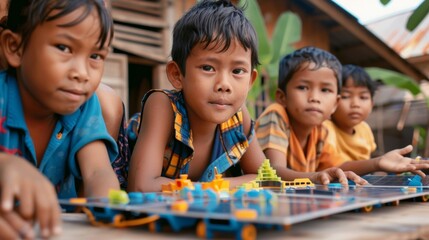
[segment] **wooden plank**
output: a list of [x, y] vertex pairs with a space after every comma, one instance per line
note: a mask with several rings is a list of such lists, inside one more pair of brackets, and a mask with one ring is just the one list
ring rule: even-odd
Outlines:
[[[293, 239], [298, 238], [302, 240], [307, 239], [378, 239], [426, 239], [429, 234], [429, 222], [426, 217], [429, 213], [428, 203], [408, 202], [401, 202], [399, 206], [384, 206], [375, 209], [370, 213], [358, 213], [352, 212], [334, 215], [324, 219], [314, 220], [300, 224], [293, 225], [289, 231], [284, 231], [282, 237], [285, 239]], [[264, 235], [264, 239], [270, 239], [277, 236], [271, 230], [268, 234]]]
[[[313, 220], [294, 225], [288, 231], [267, 229], [258, 232], [258, 239], [298, 239], [302, 240], [323, 239], [342, 239], [346, 240], [357, 239], [373, 240], [386, 239], [428, 239], [429, 235], [429, 207], [427, 202], [401, 202], [399, 206], [385, 206], [375, 209], [370, 213], [361, 213], [351, 212], [334, 215], [326, 218]], [[178, 232], [164, 231], [157, 233], [153, 233], [141, 227], [129, 228], [97, 227], [90, 224], [87, 218], [84, 214], [66, 214], [62, 213], [63, 227], [63, 233], [55, 238], [55, 240], [78, 239], [83, 237], [86, 239], [101, 239], [105, 240], [130, 239], [155, 239], [159, 240], [168, 239], [200, 239], [196, 236], [195, 231], [189, 230]], [[225, 235], [214, 235], [218, 237], [225, 237]], [[35, 228], [37, 233], [39, 228]]]
[[[373, 129], [396, 128], [401, 114], [404, 103], [395, 103], [387, 106], [379, 107], [374, 108], [372, 112], [366, 121], [371, 127]], [[427, 126], [429, 121], [429, 113], [428, 108], [424, 100], [415, 100], [410, 102], [410, 108], [407, 115], [405, 119], [404, 126]], [[381, 122], [379, 118], [383, 118]]]
[[160, 41], [162, 40], [162, 34], [158, 32], [142, 29], [134, 27], [131, 27], [120, 24], [115, 24], [115, 34], [118, 32], [133, 34], [142, 36]]
[[117, 21], [129, 23], [146, 26], [161, 28], [165, 28], [168, 27], [165, 20], [161, 18], [154, 17], [146, 14], [141, 14], [124, 10], [121, 10], [113, 8], [112, 11], [112, 15], [114, 20]]
[[153, 15], [159, 16], [162, 15], [162, 8], [160, 7], [155, 8], [143, 6], [141, 4], [137, 3], [132, 3], [114, 2], [116, 3], [112, 3], [112, 7], [119, 9], [125, 10], [129, 10], [134, 12], [147, 13]]
[[135, 55], [129, 55], [128, 58], [128, 62], [131, 64], [147, 65], [153, 67], [159, 65], [159, 62], [155, 61], [145, 58], [140, 57]]
[[166, 63], [168, 59], [168, 57], [161, 51], [159, 47], [154, 47], [140, 44], [132, 43], [134, 42], [125, 41], [115, 38], [112, 43], [113, 47], [117, 48], [130, 53], [156, 61], [160, 63]]
[[115, 4], [120, 4], [131, 5], [148, 8], [157, 8], [161, 9], [162, 7], [162, 0], [157, 1], [153, 2], [155, 1], [137, 0], [112, 0], [112, 6]]
[[125, 107], [126, 117], [128, 112], [129, 106], [128, 101], [129, 97], [128, 88], [128, 64], [127, 55], [123, 54], [113, 53], [109, 53], [108, 57], [106, 58], [104, 70], [103, 75], [102, 82], [108, 85], [114, 89], [118, 94], [121, 98], [124, 103]]
[[144, 36], [140, 36], [129, 34], [118, 32], [115, 33], [115, 38], [119, 39], [120, 40], [133, 42], [138, 43], [144, 45], [149, 44], [158, 46], [161, 50], [162, 41], [161, 43], [159, 40], [152, 39]]

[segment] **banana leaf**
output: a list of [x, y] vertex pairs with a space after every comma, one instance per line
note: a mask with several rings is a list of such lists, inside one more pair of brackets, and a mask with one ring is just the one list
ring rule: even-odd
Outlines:
[[264, 19], [258, 4], [256, 0], [239, 0], [239, 6], [244, 8], [244, 13], [253, 26], [256, 32], [258, 39], [258, 51], [259, 59], [262, 65], [268, 64], [271, 58], [271, 47], [268, 38], [267, 31], [265, 25]]
[[424, 0], [416, 9], [408, 19], [407, 22], [406, 27], [409, 31], [413, 31], [423, 20], [427, 15], [429, 12], [429, 0]]
[[390, 70], [385, 69], [381, 68], [371, 67], [367, 67], [369, 68], [365, 68], [365, 69], [372, 79], [377, 79], [381, 80], [384, 84], [396, 87], [402, 89], [410, 91], [414, 96], [422, 92], [418, 84], [411, 78], [406, 75]]

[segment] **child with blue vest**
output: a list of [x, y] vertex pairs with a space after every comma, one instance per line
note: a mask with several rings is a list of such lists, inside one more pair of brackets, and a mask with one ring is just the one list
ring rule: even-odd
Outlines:
[[[162, 185], [170, 182], [181, 174], [187, 174], [192, 181], [212, 181], [216, 170], [225, 176], [234, 176], [229, 179], [231, 187], [253, 180], [265, 157], [254, 136], [253, 122], [245, 106], [247, 94], [257, 76], [255, 68], [258, 64], [257, 41], [255, 31], [240, 9], [226, 0], [214, 1], [206, 0], [198, 3], [187, 12], [176, 24], [173, 31], [172, 61], [168, 62], [166, 69], [168, 79], [176, 90], [153, 90], [144, 95], [138, 136], [131, 158], [128, 191], [160, 191]], [[339, 169], [331, 169], [326, 171], [314, 174], [312, 180], [327, 183], [337, 176], [347, 183], [344, 173]], [[300, 173], [296, 173], [288, 178], [301, 177]], [[353, 175], [355, 181], [365, 181]]]
[[[100, 82], [102, 76], [104, 63], [113, 34], [113, 22], [103, 0], [54, 1], [50, 0], [33, 1], [27, 0], [15, 0], [10, 2], [7, 21], [0, 36], [0, 40], [4, 56], [8, 64], [8, 70], [0, 73], [0, 146], [1, 150], [0, 161], [12, 165], [12, 161], [29, 163], [39, 170], [52, 183], [59, 198], [77, 197], [76, 181], [82, 180], [84, 187], [84, 195], [88, 197], [97, 196], [106, 196], [109, 189], [119, 189], [119, 184], [110, 163], [117, 156], [117, 145], [108, 132], [104, 123], [98, 98], [93, 94]], [[55, 214], [39, 210], [59, 208], [57, 204], [45, 205], [36, 190], [16, 194], [16, 190], [2, 183], [2, 203], [9, 202], [14, 198], [19, 201], [20, 215], [29, 218], [37, 217], [41, 225], [43, 236], [48, 236], [57, 231], [56, 221], [52, 220]], [[3, 198], [5, 192], [13, 192], [8, 199]], [[13, 172], [18, 172], [18, 168], [8, 167]]]

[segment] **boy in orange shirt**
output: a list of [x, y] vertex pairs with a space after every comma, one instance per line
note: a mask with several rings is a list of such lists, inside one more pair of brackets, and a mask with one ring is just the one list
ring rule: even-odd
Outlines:
[[297, 50], [282, 59], [279, 66], [279, 75], [278, 88], [276, 94], [276, 102], [268, 107], [257, 120], [256, 129], [259, 142], [265, 154], [281, 177], [286, 177], [288, 168], [298, 171], [307, 172], [319, 171], [331, 167], [338, 166], [345, 171], [353, 171], [360, 175], [376, 171], [400, 172], [411, 171], [424, 176], [420, 169], [428, 168], [429, 164], [424, 164], [403, 156], [412, 150], [411, 146], [389, 152], [378, 158], [367, 160], [342, 163], [342, 159], [337, 155], [335, 149], [327, 140], [328, 131], [322, 124], [335, 110], [340, 99], [341, 79], [341, 65], [337, 58], [328, 52], [314, 47], [306, 47]]

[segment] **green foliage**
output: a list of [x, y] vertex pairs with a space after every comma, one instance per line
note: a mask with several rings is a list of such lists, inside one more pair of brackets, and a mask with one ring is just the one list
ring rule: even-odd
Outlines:
[[291, 12], [286, 12], [280, 15], [278, 19], [271, 39], [268, 38], [267, 30], [265, 24], [264, 19], [260, 10], [257, 0], [240, 0], [239, 5], [245, 7], [244, 11], [246, 16], [252, 24], [255, 29], [258, 39], [258, 52], [261, 65], [257, 68], [259, 75], [248, 95], [247, 101], [248, 103], [249, 111], [254, 118], [255, 116], [255, 104], [257, 99], [264, 90], [264, 87], [261, 82], [262, 77], [268, 85], [271, 98], [273, 99], [277, 85], [278, 65], [280, 58], [294, 50], [293, 45], [301, 39], [301, 21], [298, 15]]
[[297, 42], [301, 39], [301, 32], [302, 26], [300, 18], [295, 14], [291, 12], [286, 12], [281, 14], [276, 24], [273, 35], [272, 42], [271, 60], [267, 66], [267, 77], [269, 80], [270, 98], [274, 99], [275, 92], [277, 88], [279, 65], [280, 59], [285, 55], [290, 53], [294, 51], [293, 44]]
[[258, 39], [258, 52], [259, 58], [261, 65], [257, 69], [259, 74], [252, 87], [248, 94], [247, 101], [249, 111], [251, 116], [255, 117], [255, 104], [258, 96], [263, 90], [261, 83], [261, 74], [262, 66], [268, 64], [270, 60], [270, 56], [271, 48], [268, 40], [267, 33], [264, 20], [261, 13], [260, 9], [256, 0], [251, 0], [245, 1], [239, 0], [239, 6], [243, 7], [244, 5], [245, 9], [244, 12], [246, 17], [247, 17], [255, 29]]
[[417, 152], [420, 150], [424, 150], [425, 146], [426, 139], [426, 135], [427, 133], [425, 127], [417, 126], [413, 127], [419, 132], [418, 137], [417, 144], [418, 142], [418, 144], [416, 149], [413, 149], [414, 155], [415, 156], [421, 155]]
[[395, 86], [395, 87], [408, 90], [414, 95], [421, 93], [420, 87], [419, 86], [414, 80], [407, 76], [403, 74], [393, 71], [385, 69], [373, 67], [368, 67], [370, 68], [365, 68], [365, 69], [372, 79], [379, 79], [384, 83], [387, 85]]
[[413, 31], [423, 20], [427, 15], [429, 12], [429, 0], [424, 0], [416, 9], [408, 19], [406, 26], [409, 31]]
[[[410, 31], [413, 31], [423, 20], [427, 15], [429, 12], [429, 0], [424, 0], [414, 11], [408, 19], [406, 24], [406, 28]], [[383, 5], [387, 5], [391, 0], [380, 0], [380, 1]]]
[[[372, 79], [377, 79], [381, 80], [384, 84], [396, 87], [397, 88], [407, 90], [414, 96], [418, 95], [419, 94], [423, 94], [419, 85], [411, 78], [406, 75], [393, 71], [385, 69], [373, 67], [368, 67], [370, 68], [365, 68], [365, 69]], [[429, 99], [425, 96], [424, 95], [427, 106], [429, 107]]]
[[239, 2], [239, 6], [245, 8], [244, 11], [245, 15], [249, 20], [255, 29], [258, 39], [258, 49], [259, 59], [262, 65], [269, 63], [270, 59], [271, 46], [269, 42], [264, 20], [260, 9], [258, 4], [256, 0], [245, 0]]

